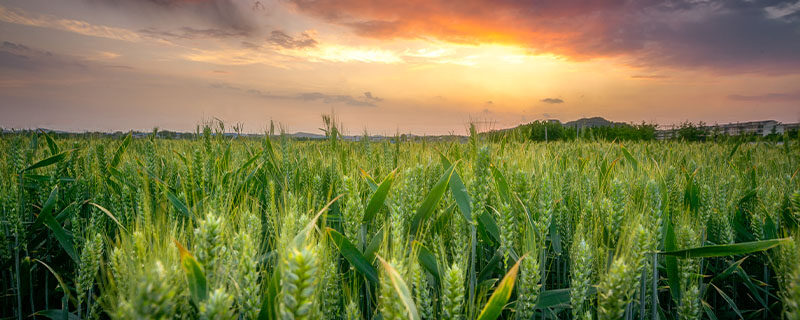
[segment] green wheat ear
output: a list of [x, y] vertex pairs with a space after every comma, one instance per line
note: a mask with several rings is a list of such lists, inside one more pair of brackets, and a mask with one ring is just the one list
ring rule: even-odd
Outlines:
[[[76, 282], [77, 297], [79, 307], [86, 297], [86, 295], [94, 284], [94, 281], [99, 269], [103, 251], [103, 241], [100, 233], [96, 233], [88, 238], [81, 253], [80, 262], [78, 272], [78, 279]], [[87, 305], [87, 309], [91, 306]]]
[[260, 309], [260, 299], [258, 278], [259, 274], [258, 269], [258, 260], [257, 256], [258, 252], [249, 234], [243, 230], [241, 230], [235, 237], [238, 259], [235, 263], [236, 271], [236, 278], [238, 289], [236, 297], [237, 302], [243, 313], [249, 318], [253, 319], [258, 316]]
[[540, 263], [536, 254], [527, 255], [522, 261], [520, 268], [518, 307], [519, 311], [518, 316], [521, 319], [530, 319], [533, 317], [536, 304], [538, 300], [541, 284], [540, 286], [541, 274]]
[[359, 308], [358, 303], [354, 300], [352, 300], [347, 304], [346, 309], [346, 320], [360, 320], [362, 319], [361, 312]]
[[233, 302], [233, 296], [229, 294], [222, 288], [217, 288], [208, 296], [206, 300], [201, 303], [199, 307], [200, 319], [205, 320], [230, 320], [236, 317], [232, 308]]
[[442, 286], [442, 319], [463, 319], [463, 315], [462, 311], [465, 291], [464, 286], [464, 273], [455, 262], [454, 264], [447, 268]]
[[572, 273], [570, 297], [573, 317], [577, 319], [591, 320], [591, 305], [586, 302], [590, 300], [589, 291], [592, 285], [592, 274], [593, 270], [592, 261], [592, 252], [588, 243], [582, 237], [573, 245], [572, 264]]
[[301, 248], [292, 248], [288, 250], [286, 256], [283, 260], [283, 265], [281, 285], [281, 297], [280, 312], [282, 319], [287, 320], [311, 319], [314, 302], [314, 294], [316, 290], [317, 282], [317, 261], [315, 252], [308, 246]]
[[785, 289], [783, 295], [786, 319], [796, 320], [800, 319], [800, 268], [795, 268]]
[[633, 275], [634, 271], [624, 257], [618, 257], [613, 260], [608, 272], [598, 286], [598, 301], [597, 312], [599, 320], [616, 320], [621, 319], [624, 315], [626, 306], [630, 301], [630, 297], [634, 289], [630, 284], [635, 280]]

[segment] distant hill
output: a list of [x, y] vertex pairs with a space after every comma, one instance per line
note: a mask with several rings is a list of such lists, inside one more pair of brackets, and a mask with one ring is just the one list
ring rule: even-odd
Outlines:
[[564, 123], [564, 126], [569, 127], [587, 128], [602, 127], [619, 125], [623, 125], [626, 123], [617, 122], [613, 122], [601, 117], [592, 117], [590, 118], [582, 118], [577, 120], [571, 121]]

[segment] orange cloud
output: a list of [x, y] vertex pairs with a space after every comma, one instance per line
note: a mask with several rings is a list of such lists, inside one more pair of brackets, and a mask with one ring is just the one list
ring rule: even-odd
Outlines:
[[[553, 53], [578, 58], [584, 58], [612, 54], [618, 51], [614, 46], [603, 45], [606, 35], [615, 24], [612, 20], [622, 18], [613, 11], [626, 7], [625, 1], [581, 1], [579, 5], [570, 1], [562, 1], [531, 4], [527, 2], [501, 1], [420, 1], [296, 0], [292, 1], [300, 11], [309, 13], [331, 22], [352, 28], [355, 33], [368, 37], [385, 39], [390, 38], [434, 38], [457, 43], [488, 43], [522, 45], [541, 53]], [[584, 48], [580, 48], [576, 43], [582, 43]]]
[[[800, 26], [800, 7], [748, 1], [709, 0], [705, 1], [685, 0], [662, 1], [652, 0], [631, 1], [625, 0], [570, 0], [548, 1], [499, 0], [493, 1], [468, 0], [460, 1], [436, 0], [289, 0], [299, 11], [348, 28], [360, 36], [382, 39], [406, 38], [421, 39], [436, 39], [450, 42], [476, 44], [491, 43], [523, 47], [535, 54], [555, 54], [575, 60], [582, 60], [599, 57], [622, 56], [633, 66], [667, 66], [694, 69], [699, 67], [728, 72], [800, 73], [800, 33], [795, 32]], [[795, 0], [776, 0], [788, 3]], [[779, 14], [773, 13], [780, 7]]]

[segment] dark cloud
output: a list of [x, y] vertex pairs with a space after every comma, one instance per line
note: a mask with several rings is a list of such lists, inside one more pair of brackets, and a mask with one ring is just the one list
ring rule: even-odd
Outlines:
[[298, 37], [293, 37], [280, 30], [273, 30], [268, 39], [269, 42], [273, 44], [284, 48], [291, 49], [313, 48], [319, 43], [314, 39], [307, 33], [303, 31]]
[[653, 75], [647, 74], [641, 74], [639, 75], [632, 75], [631, 78], [636, 79], [664, 79], [669, 78], [669, 76], [656, 74], [651, 74]]
[[49, 69], [78, 69], [82, 70], [86, 68], [86, 65], [78, 59], [66, 56], [56, 55], [48, 51], [34, 49], [22, 44], [5, 41], [0, 46], [0, 68], [30, 71], [36, 70], [37, 71]]
[[502, 43], [526, 46], [534, 53], [551, 53], [577, 60], [612, 56], [625, 57], [630, 65], [652, 67], [705, 68], [720, 72], [795, 73], [800, 71], [800, 9], [796, 0], [772, 0], [760, 1], [738, 0], [674, 0], [668, 1], [646, 0], [635, 1], [623, 0], [594, 1], [574, 0], [550, 1], [524, 1], [512, 0], [455, 2], [446, 0], [434, 0], [421, 2], [398, 0], [375, 1], [367, 0], [289, 0], [301, 11], [350, 28], [358, 35], [377, 38], [430, 38], [463, 43]]
[[294, 94], [274, 94], [255, 89], [248, 89], [239, 87], [226, 83], [212, 83], [210, 86], [217, 89], [223, 89], [242, 92], [256, 97], [273, 100], [290, 100], [313, 101], [319, 101], [328, 104], [344, 104], [352, 106], [367, 107], [377, 107], [376, 103], [384, 99], [373, 96], [370, 92], [365, 92], [363, 97], [355, 97], [348, 95], [325, 94], [318, 92], [309, 92]]
[[368, 92], [364, 92], [365, 99], [368, 101], [372, 101], [377, 102], [383, 101], [383, 98], [378, 98], [380, 97], [373, 96], [371, 92], [367, 91]]
[[261, 48], [261, 45], [256, 44], [251, 42], [245, 41], [244, 41], [241, 43], [242, 47], [249, 49], [256, 50]]
[[105, 68], [124, 70], [134, 70], [135, 68], [131, 66], [123, 65], [109, 65], [104, 67], [107, 67]]
[[373, 101], [367, 99], [363, 99], [355, 98], [351, 96], [347, 95], [336, 95], [324, 94], [317, 92], [313, 92], [309, 93], [302, 93], [296, 96], [298, 99], [306, 101], [321, 101], [326, 104], [337, 103], [341, 103], [353, 106], [376, 107]]
[[539, 101], [541, 102], [549, 104], [559, 104], [564, 103], [564, 100], [560, 98], [546, 98]]
[[747, 102], [793, 102], [800, 101], [800, 92], [793, 93], [770, 93], [758, 95], [743, 95], [733, 94], [728, 96], [728, 99], [736, 101]]
[[244, 37], [248, 35], [248, 33], [240, 30], [228, 29], [221, 29], [211, 28], [199, 29], [188, 27], [182, 27], [175, 30], [170, 31], [153, 28], [148, 28], [138, 31], [143, 35], [155, 38], [166, 39], [170, 40], [173, 39], [194, 39], [213, 38], [222, 39], [229, 38]]
[[[258, 1], [212, 0], [84, 0], [92, 4], [101, 4], [116, 8], [130, 14], [136, 14], [145, 19], [151, 20], [155, 17], [168, 17], [172, 15], [182, 15], [193, 17], [204, 25], [203, 27], [195, 26], [200, 33], [194, 35], [204, 34], [208, 30], [222, 30], [227, 34], [250, 34], [257, 30], [256, 23], [248, 11], [263, 10], [263, 5]], [[222, 35], [216, 31], [211, 34]]]

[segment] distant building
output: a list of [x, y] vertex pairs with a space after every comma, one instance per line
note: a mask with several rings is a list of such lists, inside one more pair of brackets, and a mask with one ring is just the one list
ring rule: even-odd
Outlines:
[[[751, 135], [766, 136], [772, 134], [782, 134], [794, 130], [800, 129], [800, 123], [794, 123], [784, 124], [774, 120], [765, 120], [763, 121], [758, 121], [742, 122], [704, 126], [702, 128], [706, 133], [721, 134], [732, 136], [743, 135]], [[672, 125], [656, 131], [656, 138], [661, 140], [674, 138], [677, 134], [679, 129], [674, 125]]]
[[783, 124], [783, 128], [784, 132], [796, 131], [800, 131], [800, 123], [790, 123], [788, 124]]
[[763, 121], [757, 121], [733, 123], [711, 126], [707, 127], [707, 129], [712, 131], [718, 128], [720, 132], [729, 135], [756, 134], [756, 135], [765, 136], [773, 133], [778, 134], [783, 134], [784, 130], [784, 127], [781, 123], [774, 120], [767, 120]]

